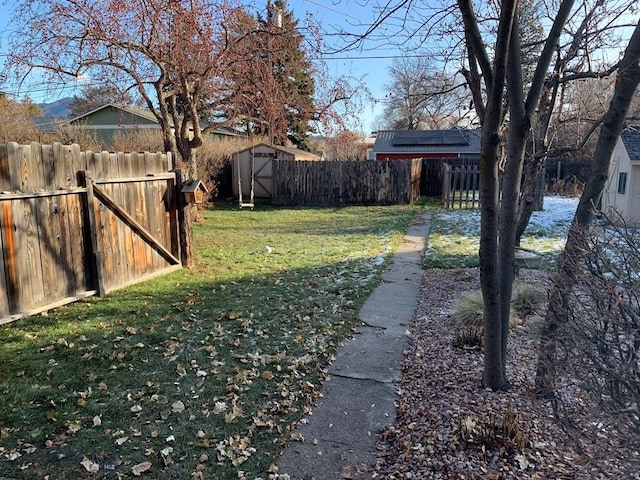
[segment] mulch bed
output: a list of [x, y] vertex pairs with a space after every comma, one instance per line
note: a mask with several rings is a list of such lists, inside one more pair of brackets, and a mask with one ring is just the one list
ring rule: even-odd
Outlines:
[[[629, 479], [640, 478], [639, 467], [640, 453], [610, 427], [606, 431], [590, 428], [602, 424], [602, 420], [592, 418], [593, 409], [581, 409], [582, 395], [579, 387], [563, 392], [563, 405], [573, 405], [570, 418], [554, 415], [554, 403], [537, 399], [532, 392], [537, 358], [537, 330], [526, 322], [511, 329], [509, 344], [508, 377], [512, 387], [507, 392], [495, 392], [481, 387], [483, 356], [480, 348], [460, 348], [451, 346], [453, 333], [447, 321], [452, 302], [464, 291], [479, 289], [478, 269], [454, 269], [449, 270], [427, 270], [423, 280], [423, 295], [415, 315], [410, 338], [407, 342], [401, 380], [397, 384], [399, 394], [396, 422], [383, 432], [380, 445], [380, 461], [372, 474], [374, 478], [397, 479]], [[519, 280], [545, 292], [549, 276], [543, 271], [521, 270]], [[603, 413], [604, 422], [615, 422]]]

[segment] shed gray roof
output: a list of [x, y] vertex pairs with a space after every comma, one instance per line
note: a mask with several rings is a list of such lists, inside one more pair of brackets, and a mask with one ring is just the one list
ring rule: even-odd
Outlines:
[[374, 153], [379, 154], [406, 153], [444, 153], [479, 154], [481, 149], [481, 133], [479, 129], [471, 130], [451, 129], [447, 130], [383, 131], [378, 131], [373, 149]]
[[631, 160], [640, 160], [640, 127], [636, 126], [637, 127], [628, 127], [621, 135], [622, 140], [624, 145]]
[[312, 153], [299, 149], [295, 147], [289, 147], [264, 143], [260, 143], [253, 146], [247, 147], [236, 152], [234, 154], [238, 154], [252, 149], [259, 146], [264, 146], [272, 149], [278, 151], [286, 153], [292, 155], [295, 159], [300, 160], [321, 160], [322, 157]]

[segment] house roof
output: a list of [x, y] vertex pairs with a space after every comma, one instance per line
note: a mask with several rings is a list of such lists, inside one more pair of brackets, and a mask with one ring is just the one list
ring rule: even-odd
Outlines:
[[256, 147], [260, 146], [264, 146], [270, 148], [274, 150], [293, 155], [296, 160], [312, 160], [316, 161], [321, 160], [321, 157], [315, 154], [299, 149], [295, 147], [289, 147], [276, 145], [272, 145], [264, 143], [262, 143], [240, 150], [235, 153], [241, 153]]
[[640, 127], [629, 127], [621, 134], [621, 138], [629, 156], [630, 160], [640, 160]]
[[154, 123], [159, 123], [157, 119], [150, 110], [142, 108], [133, 107], [122, 105], [110, 104], [106, 104], [88, 112], [68, 120], [69, 123], [72, 123], [94, 114], [95, 113], [108, 108], [112, 108], [117, 110], [121, 110], [130, 114], [134, 116], [137, 116]]
[[402, 131], [394, 130], [378, 131], [373, 149], [374, 153], [379, 154], [408, 153], [416, 154], [425, 153], [445, 153], [454, 152], [462, 154], [479, 154], [481, 147], [481, 133], [479, 129], [474, 130], [450, 129], [448, 130], [424, 130]]
[[[159, 125], [159, 121], [149, 109], [115, 104], [106, 104], [91, 111], [71, 119], [65, 121], [65, 123], [72, 123], [87, 117], [95, 113], [108, 108], [111, 108], [125, 112], [133, 116], [139, 117], [148, 122]], [[246, 136], [246, 134], [232, 127], [223, 126], [225, 127], [218, 127], [211, 130], [212, 134], [220, 136]], [[210, 125], [205, 122], [201, 122], [204, 129]]]
[[273, 148], [279, 151], [291, 154], [297, 159], [310, 160], [320, 160], [321, 157], [310, 152], [299, 149], [295, 147], [291, 147], [272, 145]]

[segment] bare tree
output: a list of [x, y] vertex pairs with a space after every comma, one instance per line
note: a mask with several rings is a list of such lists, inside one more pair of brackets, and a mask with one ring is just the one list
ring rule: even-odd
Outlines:
[[[88, 0], [22, 0], [14, 6], [14, 21], [25, 26], [12, 40], [11, 53], [7, 58], [6, 69], [23, 76], [36, 69], [44, 74], [47, 81], [66, 80], [89, 75], [93, 81], [121, 85], [123, 90], [134, 91], [157, 118], [162, 129], [164, 147], [186, 162], [190, 161], [192, 150], [202, 143], [203, 131], [198, 110], [216, 88], [231, 54], [231, 49], [225, 34], [224, 23], [236, 10], [226, 0], [213, 5], [204, 0], [183, 1], [135, 0], [126, 3], [115, 0], [92, 1]], [[177, 102], [182, 105], [182, 112], [178, 111]]]
[[32, 119], [34, 117], [42, 115], [41, 109], [28, 98], [26, 98], [21, 101], [17, 101], [4, 94], [0, 93], [0, 143], [6, 143], [12, 141], [20, 143], [30, 142], [37, 138], [36, 129]]
[[366, 159], [367, 148], [363, 140], [362, 135], [348, 130], [343, 130], [330, 137], [323, 140], [322, 145], [323, 155], [326, 160], [349, 161], [362, 161]]
[[436, 129], [451, 128], [459, 126], [464, 117], [470, 113], [469, 107], [471, 99], [467, 91], [464, 87], [464, 79], [436, 71], [436, 67], [432, 61], [425, 57], [404, 57], [395, 59], [388, 70], [391, 80], [385, 87], [387, 93], [384, 101], [386, 105], [383, 114], [383, 122], [387, 128], [402, 130]]
[[589, 178], [579, 202], [558, 267], [556, 278], [550, 292], [549, 307], [545, 320], [545, 327], [542, 333], [542, 339], [536, 379], [537, 390], [542, 394], [547, 394], [553, 391], [554, 373], [553, 369], [557, 335], [567, 322], [568, 316], [566, 306], [577, 277], [575, 267], [584, 254], [583, 243], [583, 233], [589, 229], [602, 193], [609, 175], [611, 160], [618, 138], [624, 127], [629, 108], [640, 83], [640, 21], [636, 26], [618, 68], [614, 94], [603, 120]]

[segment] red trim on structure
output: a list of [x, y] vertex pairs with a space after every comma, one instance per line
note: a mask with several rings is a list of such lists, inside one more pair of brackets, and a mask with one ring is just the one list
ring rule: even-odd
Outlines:
[[442, 153], [376, 153], [376, 160], [384, 161], [385, 160], [409, 160], [417, 158], [459, 158], [459, 153], [444, 152]]

